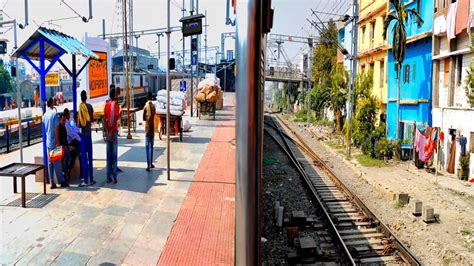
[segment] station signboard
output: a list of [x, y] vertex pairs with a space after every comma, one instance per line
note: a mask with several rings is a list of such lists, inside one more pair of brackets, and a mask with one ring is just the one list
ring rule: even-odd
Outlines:
[[58, 86], [60, 85], [60, 81], [59, 74], [58, 72], [50, 72], [52, 73], [48, 73], [45, 77], [45, 82], [47, 87]]
[[93, 59], [89, 62], [88, 70], [89, 80], [88, 78], [89, 86], [89, 92], [91, 98], [95, 98], [109, 95], [108, 94], [108, 80], [107, 57], [107, 53], [103, 52], [93, 51], [100, 57], [97, 60]]

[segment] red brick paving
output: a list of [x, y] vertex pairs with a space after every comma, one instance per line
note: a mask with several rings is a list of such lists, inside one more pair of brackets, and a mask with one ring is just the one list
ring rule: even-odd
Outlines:
[[223, 121], [215, 129], [210, 142], [195, 174], [194, 181], [190, 187], [157, 265], [234, 265], [235, 211], [235, 122], [234, 118], [228, 121]]

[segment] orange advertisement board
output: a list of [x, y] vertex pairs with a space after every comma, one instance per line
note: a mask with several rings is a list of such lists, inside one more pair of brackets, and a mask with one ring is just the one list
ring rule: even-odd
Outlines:
[[98, 97], [107, 96], [108, 94], [108, 80], [107, 57], [107, 53], [94, 51], [99, 57], [99, 60], [92, 59], [89, 63], [88, 69], [88, 73], [89, 79], [88, 78], [89, 86], [89, 90], [90, 98], [94, 98]]

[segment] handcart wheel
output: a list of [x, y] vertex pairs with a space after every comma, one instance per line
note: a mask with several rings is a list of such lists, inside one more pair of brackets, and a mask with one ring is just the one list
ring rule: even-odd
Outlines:
[[136, 123], [137, 120], [136, 113], [135, 111], [133, 114], [132, 122], [133, 128], [134, 133], [136, 133], [137, 124]]

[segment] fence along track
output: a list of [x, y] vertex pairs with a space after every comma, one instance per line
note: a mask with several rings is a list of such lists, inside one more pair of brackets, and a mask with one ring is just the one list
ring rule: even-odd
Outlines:
[[[278, 132], [282, 141], [278, 141], [272, 136], [290, 158], [300, 172], [303, 178], [312, 192], [314, 193], [318, 203], [323, 209], [329, 220], [337, 241], [339, 241], [350, 261], [354, 264], [397, 264], [420, 265], [422, 264], [411, 251], [403, 245], [399, 239], [367, 208], [360, 199], [356, 196], [343, 184], [326, 164], [305, 142], [300, 135], [290, 128], [283, 120], [276, 116], [278, 122], [290, 132], [292, 136], [282, 131], [272, 116], [273, 125], [265, 123]], [[291, 140], [295, 148], [299, 148], [310, 157], [314, 166], [321, 170], [324, 174], [309, 177], [301, 163], [297, 159], [289, 145], [287, 139]]]

